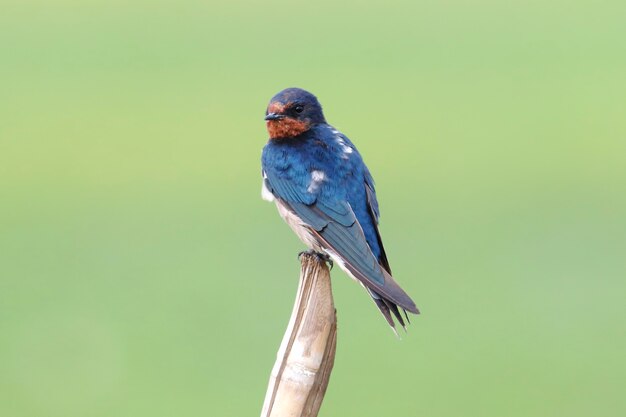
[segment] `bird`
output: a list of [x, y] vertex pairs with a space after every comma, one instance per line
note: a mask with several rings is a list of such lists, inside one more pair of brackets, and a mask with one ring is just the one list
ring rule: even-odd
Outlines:
[[345, 135], [326, 122], [320, 103], [314, 94], [299, 88], [286, 88], [272, 97], [267, 107], [264, 118], [269, 136], [261, 155], [262, 175], [262, 199], [276, 203], [279, 214], [311, 252], [339, 265], [346, 274], [361, 284], [367, 291], [393, 331], [397, 334], [394, 317], [405, 330], [409, 319], [407, 312], [419, 315], [419, 311], [412, 299], [393, 278], [378, 226], [380, 213], [373, 178], [356, 147]]

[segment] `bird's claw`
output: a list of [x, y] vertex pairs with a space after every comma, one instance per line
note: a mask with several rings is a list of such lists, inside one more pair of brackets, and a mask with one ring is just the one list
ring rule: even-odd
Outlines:
[[298, 259], [300, 259], [302, 255], [312, 255], [325, 262], [329, 265], [331, 271], [333, 269], [334, 263], [333, 261], [328, 254], [315, 251], [315, 250], [310, 249], [308, 250], [299, 252], [298, 257]]

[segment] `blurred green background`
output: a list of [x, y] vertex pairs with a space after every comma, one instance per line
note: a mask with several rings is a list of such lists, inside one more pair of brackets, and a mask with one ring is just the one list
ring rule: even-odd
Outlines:
[[321, 416], [625, 416], [626, 408], [626, 9], [623, 1], [308, 1], [2, 0], [0, 18], [0, 415], [4, 417], [175, 416], [258, 416], [275, 355], [290, 314], [298, 279], [300, 243], [271, 206], [260, 199], [260, 151], [267, 138], [262, 116], [269, 98], [284, 87], [300, 86], [317, 94], [329, 119], [356, 143], [376, 178], [382, 211], [381, 229], [395, 275], [423, 311], [400, 342], [396, 340], [363, 290], [336, 268], [333, 279], [340, 328], [336, 363]]

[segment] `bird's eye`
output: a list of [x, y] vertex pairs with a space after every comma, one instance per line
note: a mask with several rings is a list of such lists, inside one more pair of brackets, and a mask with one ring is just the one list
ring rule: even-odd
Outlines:
[[297, 113], [302, 113], [304, 110], [304, 106], [302, 105], [297, 105], [294, 107], [294, 111]]

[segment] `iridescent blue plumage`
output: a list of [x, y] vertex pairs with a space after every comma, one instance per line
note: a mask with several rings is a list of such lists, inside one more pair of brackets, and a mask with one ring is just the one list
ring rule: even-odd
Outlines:
[[[262, 158], [263, 168], [272, 183], [290, 183], [289, 191], [276, 184], [279, 194], [288, 200], [309, 204], [317, 201], [332, 207], [343, 201], [348, 201], [363, 230], [366, 239], [374, 255], [378, 258], [381, 251], [377, 240], [375, 226], [369, 210], [365, 185], [366, 180], [373, 188], [373, 181], [358, 152], [350, 141], [327, 124], [316, 126], [296, 139], [271, 140], [263, 149]], [[323, 172], [324, 178], [318, 188], [310, 187], [312, 171]], [[350, 153], [346, 153], [345, 149], [350, 149]], [[338, 143], [338, 139], [342, 140], [342, 144]], [[377, 203], [374, 197], [376, 208]]]
[[263, 150], [262, 157], [264, 188], [276, 202], [282, 216], [306, 244], [315, 250], [329, 254], [350, 275], [364, 285], [391, 326], [394, 325], [390, 310], [403, 326], [403, 320], [398, 311], [398, 306], [414, 313], [418, 312], [412, 300], [393, 279], [377, 226], [379, 214], [373, 179], [356, 148], [348, 138], [326, 123], [319, 104], [313, 95], [300, 89], [287, 89], [275, 96], [270, 103], [266, 117], [271, 138]]

